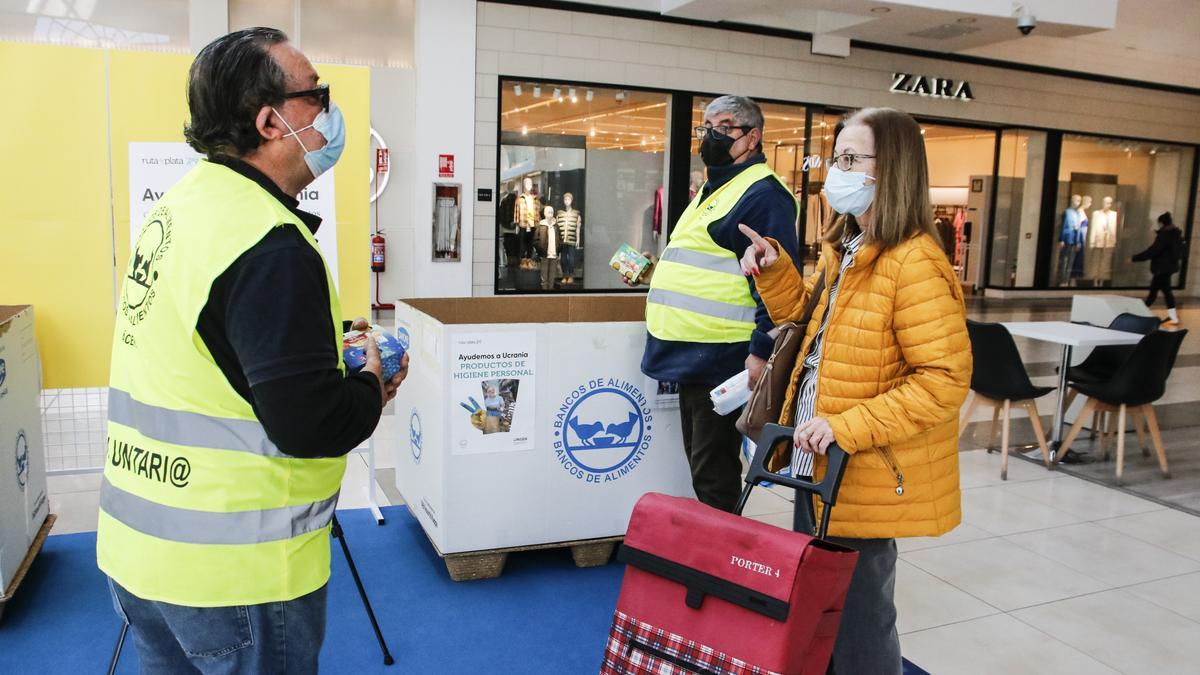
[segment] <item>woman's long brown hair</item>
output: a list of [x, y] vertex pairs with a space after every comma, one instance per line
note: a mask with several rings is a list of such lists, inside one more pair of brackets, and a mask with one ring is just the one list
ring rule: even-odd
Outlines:
[[[885, 251], [922, 232], [937, 238], [930, 199], [927, 156], [919, 124], [909, 114], [890, 108], [866, 108], [849, 115], [836, 127], [835, 136], [848, 126], [862, 124], [871, 129], [874, 136], [876, 189], [872, 209], [872, 222], [863, 243], [878, 243]], [[839, 215], [826, 233], [825, 241], [836, 246], [840, 244], [847, 227], [858, 232], [859, 224], [852, 215]]]

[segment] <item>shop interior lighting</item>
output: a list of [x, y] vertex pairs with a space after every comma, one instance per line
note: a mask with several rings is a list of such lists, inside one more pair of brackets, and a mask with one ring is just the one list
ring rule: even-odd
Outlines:
[[533, 95], [535, 98], [540, 97], [541, 93], [541, 89], [540, 85], [534, 85], [533, 90]]
[[522, 88], [520, 84], [515, 84], [514, 87], [514, 93], [517, 97], [521, 96], [523, 92]]
[[527, 135], [528, 133], [528, 127], [523, 125], [521, 131], [522, 135]]
[[626, 95], [626, 91], [618, 91], [615, 95], [615, 100], [618, 102], [624, 102]]
[[595, 127], [592, 127], [590, 131], [590, 135], [591, 137], [595, 137], [597, 132]]
[[556, 99], [561, 103], [564, 100], [561, 94], [561, 90], [559, 87], [555, 87], [553, 91], [552, 97]]
[[568, 95], [572, 103], [577, 103], [576, 89], [572, 87], [568, 89]]
[[589, 102], [593, 100], [594, 96], [594, 92], [590, 89], [589, 88], [586, 92], [585, 96], [585, 100]]

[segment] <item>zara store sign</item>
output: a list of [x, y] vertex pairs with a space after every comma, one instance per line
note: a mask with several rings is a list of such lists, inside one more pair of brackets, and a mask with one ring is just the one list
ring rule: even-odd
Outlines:
[[890, 90], [891, 92], [930, 97], [966, 101], [974, 101], [974, 96], [969, 82], [964, 80], [958, 81], [950, 79], [896, 72], [892, 74], [893, 81]]

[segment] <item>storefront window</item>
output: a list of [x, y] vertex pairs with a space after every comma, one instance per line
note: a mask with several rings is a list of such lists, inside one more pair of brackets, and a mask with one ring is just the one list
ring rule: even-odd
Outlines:
[[1063, 135], [1054, 236], [1050, 245], [1050, 286], [1086, 288], [1148, 286], [1150, 278], [1149, 265], [1131, 263], [1131, 257], [1147, 247], [1153, 240], [1157, 217], [1164, 212], [1172, 212], [1178, 225], [1184, 226], [1194, 148], [1166, 144], [1075, 135]]
[[640, 250], [653, 250], [664, 228], [662, 203], [668, 95], [637, 90], [578, 86], [562, 83], [502, 79], [498, 205], [497, 210], [498, 245], [496, 292], [572, 292], [588, 290], [628, 290], [608, 263], [622, 243]]
[[1037, 236], [1041, 205], [1047, 134], [1043, 132], [1016, 129], [1002, 131], [999, 170], [996, 180], [996, 199], [994, 225], [991, 244], [988, 286], [1003, 288], [1033, 287], [1035, 279]]

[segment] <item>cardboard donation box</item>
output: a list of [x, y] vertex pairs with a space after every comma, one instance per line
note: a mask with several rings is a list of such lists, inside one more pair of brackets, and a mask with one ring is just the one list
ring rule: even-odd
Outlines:
[[438, 551], [443, 555], [623, 536], [636, 501], [648, 491], [693, 497], [689, 469], [682, 449], [677, 398], [671, 386], [645, 378], [639, 369], [645, 342], [644, 297], [544, 297], [514, 298], [413, 299], [396, 303], [396, 334], [411, 339], [409, 376], [395, 398], [398, 433], [396, 481], [398, 490]]
[[34, 334], [34, 315], [32, 306], [0, 306], [0, 601], [4, 600], [48, 514], [47, 491], [39, 397], [41, 380], [39, 357]]

